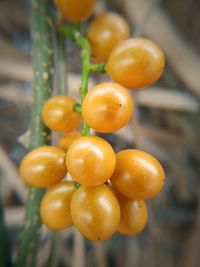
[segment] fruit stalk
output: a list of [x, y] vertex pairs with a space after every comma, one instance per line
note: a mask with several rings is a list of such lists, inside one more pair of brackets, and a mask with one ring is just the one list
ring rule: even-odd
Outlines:
[[[59, 30], [64, 36], [71, 37], [81, 48], [82, 67], [81, 82], [80, 90], [81, 102], [82, 103], [88, 91], [88, 86], [89, 76], [91, 72], [97, 72], [104, 73], [105, 71], [105, 64], [91, 64], [90, 60], [91, 58], [91, 48], [88, 39], [82, 35], [81, 35], [80, 31], [80, 27], [76, 25], [72, 25], [64, 24]], [[83, 125], [82, 134], [85, 135], [90, 135], [90, 129], [88, 125], [83, 118]], [[76, 106], [75, 109], [78, 112], [80, 112], [80, 106]]]
[[[91, 50], [90, 45], [87, 39], [88, 38], [83, 37], [79, 32], [75, 32], [74, 37], [75, 42], [81, 47], [82, 69], [81, 82], [80, 93], [81, 99], [81, 103], [83, 103], [84, 98], [88, 91], [88, 85], [90, 70], [90, 64]], [[90, 133], [90, 129], [87, 123], [83, 119], [83, 125], [82, 134], [85, 135], [89, 135]]]
[[[41, 116], [41, 112], [43, 104], [51, 95], [52, 91], [53, 57], [52, 40], [52, 22], [49, 8], [49, 1], [47, 0], [42, 1], [38, 0], [31, 0], [32, 8], [31, 32], [32, 42], [32, 55], [34, 74], [33, 91], [34, 103], [32, 112], [31, 133], [31, 138], [29, 148], [32, 149], [50, 143], [50, 132], [43, 123]], [[27, 203], [24, 227], [22, 232], [16, 266], [19, 267], [29, 267], [36, 266], [36, 256], [39, 243], [40, 229], [41, 223], [39, 215], [39, 208], [41, 199], [45, 190], [30, 188]]]

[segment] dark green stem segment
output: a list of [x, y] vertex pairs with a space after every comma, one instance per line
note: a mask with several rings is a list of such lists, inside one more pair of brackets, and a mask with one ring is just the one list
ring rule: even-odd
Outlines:
[[76, 183], [74, 184], [77, 189], [82, 185], [78, 182], [74, 182]]
[[59, 232], [52, 232], [51, 237], [51, 247], [49, 257], [47, 262], [46, 267], [54, 267], [58, 266], [59, 262], [60, 252], [61, 233]]
[[76, 112], [81, 114], [82, 112], [82, 105], [78, 103], [75, 103], [73, 106], [73, 110]]
[[[52, 22], [49, 7], [50, 9], [50, 4], [49, 0], [31, 0], [32, 8], [31, 34], [32, 38], [32, 55], [34, 74], [33, 90], [34, 94], [34, 101], [32, 115], [31, 132], [30, 149], [33, 149], [43, 145], [50, 144], [50, 133], [43, 123], [41, 116], [42, 107], [45, 101], [51, 96], [52, 92], [53, 57], [52, 38]], [[40, 202], [44, 193], [44, 189], [38, 189], [30, 188], [29, 193], [26, 210], [24, 229], [23, 229], [20, 242], [16, 267], [36, 267], [36, 256], [39, 245], [40, 229], [41, 223], [39, 213]]]
[[97, 72], [102, 73], [102, 74], [106, 72], [106, 65], [102, 63], [103, 64], [90, 64], [90, 72]]
[[9, 246], [6, 233], [6, 228], [4, 218], [4, 214], [3, 205], [1, 199], [1, 195], [0, 197], [0, 266], [5, 267], [10, 267], [12, 266], [11, 257]]

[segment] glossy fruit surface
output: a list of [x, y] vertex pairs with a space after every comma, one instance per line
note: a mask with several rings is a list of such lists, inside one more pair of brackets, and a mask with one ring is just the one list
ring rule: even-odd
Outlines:
[[118, 230], [120, 232], [127, 235], [135, 235], [141, 232], [144, 228], [147, 222], [148, 215], [147, 210], [146, 203], [142, 200], [132, 200], [120, 194], [116, 194], [117, 198], [120, 205], [121, 216], [120, 217], [120, 222]]
[[94, 0], [54, 0], [55, 3], [58, 8], [62, 14], [64, 18], [73, 22], [79, 22], [85, 20], [92, 15], [92, 14], [94, 7], [96, 1]]
[[81, 137], [81, 132], [76, 131], [72, 131], [74, 132], [67, 133], [60, 138], [59, 140], [58, 147], [59, 147], [66, 152], [67, 152], [70, 146], [73, 142], [74, 141]]
[[44, 146], [36, 149], [28, 153], [22, 160], [20, 166], [20, 174], [25, 183], [31, 186], [41, 188], [47, 187], [52, 185], [60, 181], [66, 174], [67, 170], [65, 162], [66, 153], [59, 148], [52, 146]]
[[115, 190], [119, 192], [125, 196], [132, 199], [146, 199], [151, 198], [157, 195], [162, 189], [164, 185], [164, 180], [165, 176], [164, 171], [161, 165], [154, 157], [147, 153], [139, 150], [133, 149], [121, 150], [116, 156], [116, 160], [117, 159], [115, 172], [111, 178], [111, 182]]
[[106, 13], [104, 13], [97, 16], [95, 18], [91, 23], [89, 27], [87, 32], [87, 36], [91, 46], [92, 50], [92, 56], [95, 62], [106, 62], [110, 54], [114, 47], [123, 41], [129, 38], [130, 34], [130, 31], [129, 26], [125, 19], [121, 16], [117, 14], [110, 12]]
[[165, 62], [163, 53], [159, 46], [153, 42], [147, 39], [141, 38], [133, 38], [125, 41], [118, 45], [111, 53], [107, 63], [107, 71], [111, 78], [116, 82], [128, 88], [136, 89], [148, 86], [156, 82], [160, 77], [163, 72]]
[[132, 115], [133, 111], [133, 103], [131, 95], [127, 91], [124, 87], [115, 83], [103, 83], [97, 85], [88, 92], [83, 102], [82, 109], [82, 113], [83, 117], [86, 121], [90, 127], [97, 131], [97, 132], [108, 133], [115, 131], [121, 128], [127, 124]]
[[71, 206], [71, 210], [72, 220], [74, 224], [83, 236], [90, 240], [95, 241], [103, 241], [111, 237], [118, 228], [120, 217], [120, 210], [118, 202], [115, 196], [111, 190], [105, 185], [103, 185], [96, 187], [89, 187], [91, 188], [81, 186], [74, 194], [72, 199]]
[[43, 222], [49, 229], [54, 230], [63, 230], [71, 226], [72, 226], [71, 211], [71, 200], [73, 195], [76, 190], [74, 183], [75, 182], [61, 182], [51, 187], [45, 194], [41, 202], [40, 208], [40, 212], [41, 218]]
[[42, 113], [43, 120], [46, 125], [51, 129], [55, 131], [64, 132], [69, 132], [74, 130], [80, 123], [81, 119], [81, 115], [73, 110], [73, 105], [78, 102], [73, 98], [68, 96], [60, 95], [59, 96], [55, 96], [50, 99], [46, 102], [45, 102]]
[[69, 149], [67, 153], [66, 160], [67, 167], [69, 172], [73, 179], [85, 186], [97, 186], [102, 184], [111, 177], [114, 171], [116, 164], [116, 157], [114, 152], [112, 148], [109, 143], [108, 143], [103, 139], [99, 137], [95, 136], [84, 136], [73, 142]]

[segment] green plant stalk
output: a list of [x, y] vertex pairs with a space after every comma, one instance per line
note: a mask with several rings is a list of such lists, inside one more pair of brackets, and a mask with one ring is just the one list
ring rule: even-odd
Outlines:
[[[82, 67], [81, 84], [80, 91], [81, 101], [81, 105], [88, 91], [88, 86], [89, 76], [91, 72], [96, 72], [105, 73], [106, 69], [104, 64], [91, 64], [90, 60], [91, 58], [91, 48], [89, 42], [86, 37], [82, 36], [80, 32], [80, 27], [77, 27], [77, 25], [72, 25], [64, 24], [59, 30], [60, 33], [68, 37], [71, 37], [81, 48]], [[84, 119], [83, 120], [83, 124], [82, 135], [90, 135], [90, 129], [87, 123], [86, 123]], [[79, 112], [81, 111], [81, 107], [77, 104], [73, 107], [75, 111]]]
[[58, 266], [60, 254], [60, 249], [61, 233], [59, 232], [52, 232], [51, 239], [51, 247], [49, 256], [46, 266], [49, 267], [54, 267]]
[[[33, 90], [34, 94], [34, 101], [32, 114], [31, 131], [30, 150], [50, 143], [50, 131], [45, 126], [42, 121], [41, 114], [43, 103], [51, 96], [52, 90], [53, 59], [52, 36], [52, 28], [51, 17], [49, 9], [49, 0], [31, 0], [32, 8], [31, 34], [32, 38], [32, 55], [34, 74]], [[36, 256], [39, 245], [40, 229], [41, 223], [39, 213], [39, 208], [41, 199], [44, 193], [44, 189], [38, 189], [30, 188], [28, 198], [26, 209], [25, 222], [21, 237], [16, 266], [19, 267], [36, 267]]]
[[[81, 84], [80, 90], [81, 104], [82, 104], [85, 97], [88, 91], [88, 85], [90, 70], [90, 64], [91, 50], [90, 45], [87, 39], [80, 34], [81, 33], [76, 31], [73, 36], [75, 41], [81, 48], [82, 67]], [[88, 125], [84, 119], [83, 120], [83, 124], [82, 135], [90, 135], [90, 129]]]
[[4, 218], [4, 214], [3, 205], [0, 196], [0, 266], [5, 267], [10, 267], [12, 266], [11, 257], [9, 246], [7, 239], [6, 232], [6, 228]]
[[73, 110], [76, 112], [81, 114], [82, 112], [82, 105], [78, 103], [75, 103], [73, 106]]
[[102, 73], [102, 74], [106, 72], [106, 65], [103, 63], [99, 64], [90, 64], [90, 72], [97, 72]]

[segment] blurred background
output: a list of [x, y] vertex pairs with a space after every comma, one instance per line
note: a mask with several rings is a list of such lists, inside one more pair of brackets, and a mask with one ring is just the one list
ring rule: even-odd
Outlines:
[[[115, 11], [123, 15], [129, 22], [134, 36], [144, 36], [152, 39], [160, 45], [166, 54], [166, 69], [160, 81], [149, 89], [138, 92], [133, 96], [135, 100], [135, 115], [129, 125], [114, 134], [103, 135], [113, 146], [116, 151], [126, 148], [136, 147], [152, 154], [161, 161], [166, 172], [166, 185], [162, 193], [155, 199], [148, 201], [149, 215], [148, 225], [143, 233], [135, 237], [126, 237], [119, 234], [114, 235], [110, 240], [100, 244], [93, 243], [83, 239], [73, 228], [56, 235], [49, 232], [43, 226], [41, 234], [41, 245], [38, 257], [38, 267], [49, 266], [45, 263], [49, 257], [52, 235], [58, 244], [60, 257], [57, 266], [82, 267], [113, 267], [200, 267], [200, 135], [200, 18], [200, 0], [164, 0], [160, 1], [150, 0], [97, 0], [95, 14], [100, 13], [106, 10]], [[19, 177], [18, 170], [19, 162], [26, 152], [25, 144], [27, 139], [31, 115], [32, 87], [31, 43], [29, 29], [29, 20], [30, 16], [29, 1], [21, 0], [0, 0], [0, 178], [0, 190], [4, 208], [9, 240], [15, 258], [20, 230], [23, 223], [24, 210], [27, 194], [27, 190]], [[80, 57], [78, 48], [70, 42], [66, 44], [67, 52], [66, 61], [68, 73], [66, 76], [69, 94], [76, 95], [80, 84]], [[90, 86], [98, 82], [108, 81], [108, 77], [104, 75], [93, 75], [90, 81]]]

